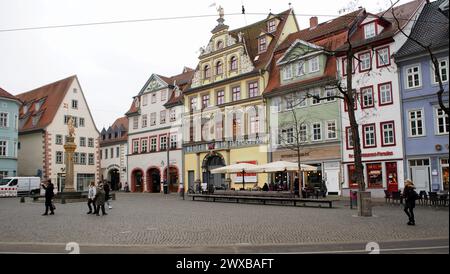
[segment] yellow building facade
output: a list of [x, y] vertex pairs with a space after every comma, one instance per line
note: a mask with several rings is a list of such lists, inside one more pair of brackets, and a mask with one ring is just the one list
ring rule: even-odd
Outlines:
[[268, 181], [267, 174], [246, 174], [244, 178], [241, 174], [212, 174], [211, 170], [222, 166], [244, 162], [256, 164], [266, 164], [269, 157], [267, 132], [266, 105], [262, 96], [269, 80], [269, 69], [274, 50], [288, 34], [298, 31], [298, 26], [292, 9], [276, 15], [270, 14], [266, 19], [245, 27], [230, 31], [224, 23], [223, 15], [217, 20], [218, 24], [212, 31], [212, 36], [207, 46], [200, 49], [199, 61], [190, 88], [184, 91], [183, 140], [183, 173], [186, 192], [190, 188], [194, 190], [215, 188], [216, 189], [247, 189], [256, 186], [262, 187]]

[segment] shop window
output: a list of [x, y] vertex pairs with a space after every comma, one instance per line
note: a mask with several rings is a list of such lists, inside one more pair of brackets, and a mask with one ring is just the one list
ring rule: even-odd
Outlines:
[[356, 181], [355, 166], [356, 165], [348, 165], [348, 176], [349, 188], [358, 188], [358, 185]]
[[367, 172], [368, 188], [382, 188], [383, 186], [382, 167], [381, 163], [374, 163], [372, 164], [367, 164], [366, 167]]

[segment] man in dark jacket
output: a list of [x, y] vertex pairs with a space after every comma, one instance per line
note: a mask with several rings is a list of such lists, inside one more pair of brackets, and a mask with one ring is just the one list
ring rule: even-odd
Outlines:
[[50, 215], [54, 215], [54, 210], [52, 200], [54, 196], [54, 187], [50, 179], [49, 179], [46, 184], [42, 184], [42, 186], [45, 190], [45, 213], [41, 215], [45, 216], [48, 215], [48, 211], [50, 208]]
[[409, 219], [408, 225], [415, 225], [415, 219], [413, 210], [415, 207], [415, 199], [416, 201], [418, 195], [416, 191], [415, 192], [415, 187], [411, 180], [407, 179], [405, 182], [404, 194], [403, 195], [405, 199], [405, 206], [404, 210], [407, 215]]

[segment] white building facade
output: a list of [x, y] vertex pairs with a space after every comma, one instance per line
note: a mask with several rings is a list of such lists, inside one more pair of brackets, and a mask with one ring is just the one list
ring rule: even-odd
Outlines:
[[20, 111], [19, 128], [18, 172], [18, 176], [38, 176], [45, 180], [50, 178], [60, 192], [64, 186], [65, 176], [65, 157], [64, 146], [68, 132], [67, 122], [70, 116], [74, 118], [76, 148], [74, 156], [74, 178], [75, 188], [79, 191], [87, 191], [90, 181], [99, 181], [99, 143], [98, 139], [99, 133], [96, 127], [79, 82], [77, 76], [73, 76], [16, 96], [24, 102]]
[[110, 183], [112, 190], [121, 190], [124, 188], [127, 181], [127, 168], [128, 140], [128, 121], [127, 117], [123, 117], [116, 120], [106, 131], [105, 127], [100, 134], [100, 164], [101, 180], [105, 180]]
[[[168, 178], [168, 189], [172, 192], [177, 191], [182, 179], [181, 173], [182, 169], [182, 132], [181, 115], [183, 110], [182, 99], [182, 90], [189, 84], [193, 74], [191, 69], [185, 68], [182, 74], [169, 78], [154, 74], [150, 77], [138, 95], [134, 99], [131, 109], [126, 114], [129, 120], [128, 131], [128, 181], [132, 192], [144, 192], [157, 193], [163, 191], [162, 183]], [[169, 169], [169, 177], [166, 175]]]
[[[399, 77], [393, 57], [406, 40], [404, 35], [397, 30], [392, 14], [388, 12], [386, 16], [390, 21], [375, 15], [367, 14], [366, 18], [360, 23], [352, 42], [355, 51], [353, 63], [352, 84], [357, 93], [354, 109], [359, 128], [362, 156], [364, 177], [366, 189], [372, 193], [372, 197], [384, 197], [384, 190], [388, 189], [388, 185], [393, 184], [395, 189], [404, 189], [404, 152], [402, 142], [402, 119]], [[342, 125], [341, 129], [344, 172], [343, 195], [349, 195], [349, 189], [357, 190], [358, 186], [353, 175], [355, 170], [353, 148], [349, 118], [346, 103], [341, 99], [341, 115]], [[414, 1], [398, 7], [395, 12], [398, 17], [409, 18], [408, 22], [403, 21], [404, 30], [409, 33], [415, 18], [419, 15], [425, 1]], [[346, 67], [347, 61], [344, 56], [340, 56], [337, 63], [338, 67], [338, 73], [341, 78], [341, 83], [345, 86], [347, 74]], [[407, 10], [410, 14], [397, 15], [397, 10]]]

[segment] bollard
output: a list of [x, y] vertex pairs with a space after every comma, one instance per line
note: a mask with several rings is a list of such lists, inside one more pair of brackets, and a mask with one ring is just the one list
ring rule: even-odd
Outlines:
[[21, 196], [20, 201], [20, 203], [25, 203], [25, 197], [23, 196]]

